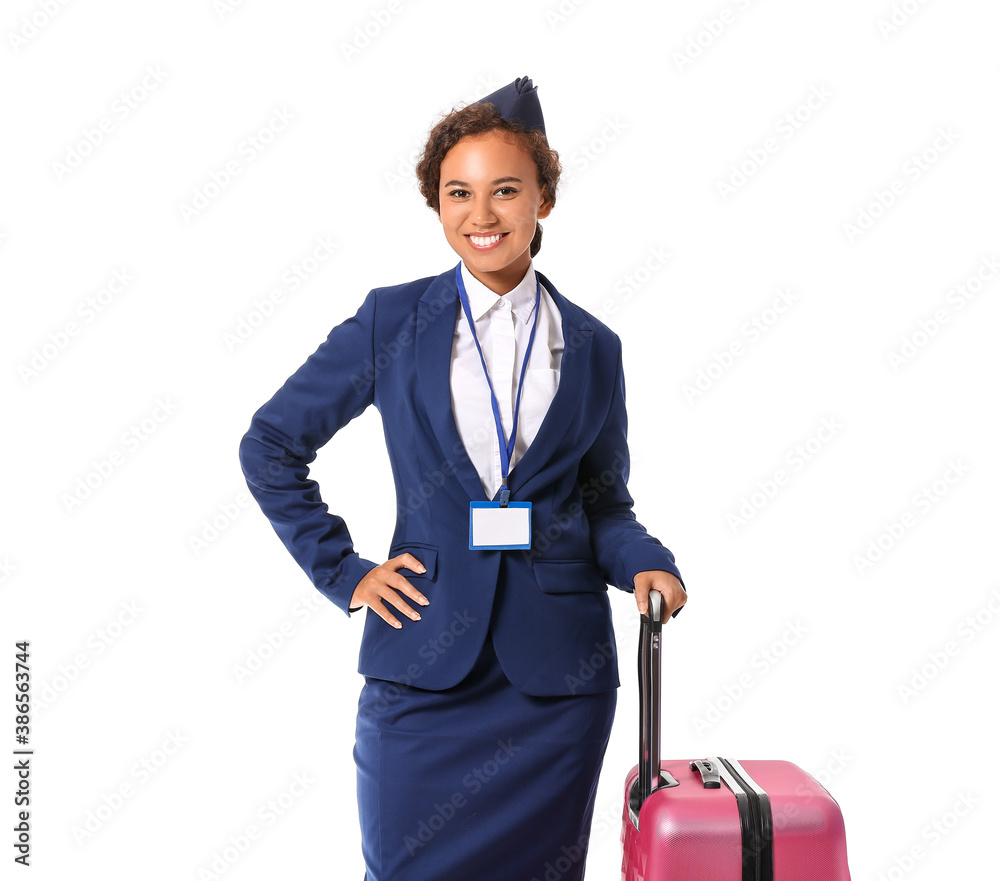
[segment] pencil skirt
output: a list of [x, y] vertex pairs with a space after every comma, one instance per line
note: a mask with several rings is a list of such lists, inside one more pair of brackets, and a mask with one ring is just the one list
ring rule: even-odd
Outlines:
[[588, 695], [540, 697], [523, 694], [506, 679], [488, 634], [474, 668], [460, 684], [438, 692], [367, 677], [360, 696], [354, 753], [366, 881], [579, 881], [583, 878], [598, 780], [613, 722], [617, 690]]

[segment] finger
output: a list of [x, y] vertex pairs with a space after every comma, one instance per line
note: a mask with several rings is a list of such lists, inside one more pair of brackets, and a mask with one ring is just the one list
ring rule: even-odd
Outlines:
[[674, 576], [669, 579], [664, 595], [665, 599], [669, 598], [669, 608], [668, 616], [672, 617], [680, 608], [686, 604], [688, 597], [687, 593], [680, 581]]
[[422, 605], [429, 605], [429, 600], [410, 582], [402, 575], [396, 573], [394, 578], [391, 579], [391, 583], [394, 588]]
[[402, 613], [415, 621], [422, 619], [420, 614], [413, 610], [397, 592], [390, 587], [386, 587], [385, 591], [382, 595], [383, 601], [389, 603]]
[[635, 597], [638, 609], [640, 612], [645, 613], [648, 607], [648, 598], [649, 588], [644, 584], [636, 586], [634, 590]]
[[379, 599], [373, 599], [368, 605], [374, 611], [384, 620], [389, 624], [396, 629], [401, 629], [402, 624]]
[[390, 561], [395, 569], [404, 568], [408, 568], [419, 574], [424, 574], [426, 570], [425, 566], [415, 557], [409, 553], [405, 553], [395, 557]]

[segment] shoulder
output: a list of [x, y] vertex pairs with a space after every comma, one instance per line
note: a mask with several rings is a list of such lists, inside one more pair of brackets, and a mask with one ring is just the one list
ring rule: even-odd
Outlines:
[[421, 299], [440, 299], [434, 295], [435, 291], [447, 290], [447, 276], [453, 269], [435, 276], [427, 276], [409, 281], [393, 284], [376, 286], [369, 291], [358, 308], [355, 319], [375, 327], [376, 332], [392, 332], [393, 328], [399, 325], [414, 321]]
[[454, 267], [437, 275], [428, 276], [401, 283], [376, 287], [369, 292], [366, 303], [373, 311], [381, 325], [388, 327], [401, 322], [414, 321], [421, 303], [429, 304], [434, 313], [438, 314], [451, 305], [457, 303], [457, 289], [453, 281]]
[[612, 329], [592, 313], [580, 306], [560, 291], [555, 286], [543, 273], [539, 272], [539, 276], [545, 289], [550, 295], [562, 315], [564, 329], [591, 334], [600, 351], [618, 354], [621, 348], [621, 340]]
[[378, 286], [370, 292], [380, 300], [404, 301], [408, 299], [418, 300], [428, 288], [441, 275], [434, 275], [392, 285]]

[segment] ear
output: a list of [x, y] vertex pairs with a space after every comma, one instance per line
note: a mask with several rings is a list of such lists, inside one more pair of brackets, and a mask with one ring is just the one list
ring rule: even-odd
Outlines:
[[537, 218], [542, 219], [548, 217], [553, 206], [548, 194], [547, 190], [543, 189], [542, 192], [537, 213]]

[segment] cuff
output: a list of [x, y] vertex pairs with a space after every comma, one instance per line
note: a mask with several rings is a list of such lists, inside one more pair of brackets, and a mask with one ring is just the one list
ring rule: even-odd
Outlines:
[[364, 577], [379, 564], [361, 557], [356, 553], [352, 553], [343, 559], [337, 569], [335, 574], [316, 586], [318, 590], [349, 616], [363, 607], [350, 607], [350, 601], [357, 586]]
[[[627, 586], [622, 588], [628, 592], [634, 592], [634, 577], [638, 572], [650, 570], [660, 570], [668, 572], [677, 577], [686, 595], [687, 589], [671, 552], [662, 546], [634, 543], [639, 546], [627, 545], [622, 550], [622, 556], [628, 558], [624, 566], [628, 581]], [[680, 606], [671, 617], [676, 617], [684, 606]]]

